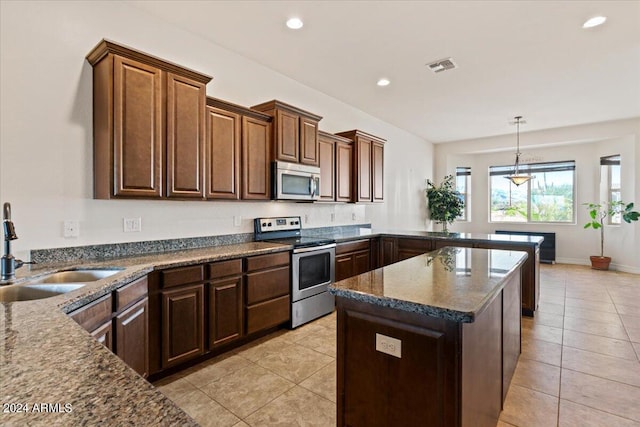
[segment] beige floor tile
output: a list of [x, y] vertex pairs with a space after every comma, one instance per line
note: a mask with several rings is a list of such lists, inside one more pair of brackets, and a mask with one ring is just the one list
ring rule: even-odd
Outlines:
[[235, 354], [216, 358], [204, 364], [199, 365], [191, 370], [192, 371], [183, 378], [199, 388], [214, 380], [248, 366], [251, 362], [245, 358]]
[[256, 361], [255, 363], [279, 375], [284, 378], [297, 384], [309, 377], [323, 367], [335, 360], [333, 357], [315, 351], [299, 345], [294, 345], [284, 348], [280, 353], [272, 353]]
[[620, 315], [620, 316], [625, 327], [630, 328], [640, 329], [640, 316], [625, 314]]
[[336, 404], [320, 397], [301, 387], [296, 386], [246, 418], [245, 421], [251, 426], [259, 427], [276, 426], [293, 426], [326, 427], [336, 425]]
[[637, 360], [633, 347], [629, 341], [610, 338], [569, 330], [565, 330], [563, 334], [563, 345], [565, 346], [621, 358], [631, 360]]
[[274, 354], [278, 354], [284, 351], [288, 347], [295, 345], [287, 340], [271, 340], [269, 341], [264, 341], [253, 346], [243, 347], [237, 354], [242, 357], [253, 362], [255, 362], [268, 356]]
[[304, 340], [300, 340], [297, 344], [335, 358], [337, 355], [337, 335], [336, 330], [327, 328], [323, 331], [307, 336]]
[[640, 423], [585, 406], [569, 401], [561, 399], [559, 413], [559, 427], [574, 427], [578, 426], [583, 427], [638, 427]]
[[316, 333], [321, 332], [325, 329], [324, 327], [316, 324], [313, 322], [307, 324], [288, 332], [286, 335], [286, 340], [296, 343]]
[[640, 360], [640, 343], [632, 342], [632, 344], [636, 352], [636, 355], [639, 360]]
[[243, 421], [240, 421], [240, 422], [234, 425], [233, 427], [251, 427]]
[[202, 389], [205, 393], [240, 418], [244, 418], [265, 405], [294, 386], [294, 384], [275, 374], [259, 366], [251, 365], [245, 368], [208, 383]]
[[540, 427], [546, 427], [555, 426], [557, 422], [558, 410], [558, 398], [550, 395], [517, 385], [512, 384], [506, 397], [503, 410], [500, 416], [500, 420], [517, 426]]
[[559, 344], [549, 342], [535, 339], [523, 339], [522, 344], [522, 348], [521, 359], [528, 359], [537, 361], [552, 365], [559, 366], [561, 365], [561, 360], [562, 346]]
[[528, 388], [554, 396], [559, 396], [560, 378], [560, 367], [547, 364], [527, 359], [520, 359], [518, 363], [512, 380], [512, 384], [516, 384]]
[[610, 296], [606, 289], [602, 288], [598, 289], [582, 289], [578, 290], [569, 288], [566, 291], [566, 297], [569, 298], [584, 300], [589, 301], [602, 302], [611, 303], [612, 301]]
[[562, 335], [563, 329], [538, 324], [534, 324], [530, 328], [525, 326], [525, 320], [523, 319], [522, 327], [522, 331], [523, 337], [526, 337], [526, 339], [534, 339], [551, 342], [558, 344], [562, 344]]
[[332, 362], [299, 384], [301, 386], [333, 402], [337, 402], [336, 398], [337, 388], [337, 366], [335, 362]]
[[562, 369], [561, 376], [561, 398], [590, 407], [636, 421], [640, 421], [640, 388], [601, 378], [568, 369]]
[[560, 315], [551, 314], [546, 312], [542, 312], [538, 311], [534, 318], [534, 323], [537, 324], [559, 328], [563, 328], [564, 316]]
[[335, 310], [334, 312], [314, 321], [313, 324], [327, 328], [335, 330], [337, 325], [337, 318]]
[[606, 323], [602, 323], [595, 321], [588, 321], [584, 319], [580, 319], [568, 317], [565, 317], [564, 324], [564, 329], [565, 329], [596, 335], [617, 339], [628, 340], [629, 338], [623, 326]]
[[198, 390], [195, 386], [183, 378], [176, 378], [170, 377], [157, 382], [153, 385], [160, 390], [165, 396], [174, 401], [179, 400], [183, 395], [191, 393]]
[[562, 368], [569, 369], [635, 386], [640, 388], [640, 364], [635, 360], [626, 360], [610, 356], [577, 349], [569, 347], [563, 348], [562, 363]]
[[501, 420], [499, 420], [496, 427], [517, 427], [512, 424], [505, 422]]
[[544, 302], [541, 300], [539, 303], [538, 307], [538, 311], [541, 312], [558, 315], [563, 315], [564, 313], [565, 305], [559, 304], [558, 303]]
[[640, 328], [637, 328], [627, 327], [625, 328], [629, 338], [632, 342], [639, 343], [640, 343]]
[[175, 403], [197, 422], [201, 427], [229, 427], [233, 426], [240, 421], [240, 419], [201, 391], [198, 390], [182, 396]]
[[616, 308], [614, 304], [610, 302], [602, 302], [582, 300], [583, 299], [565, 298], [565, 307], [574, 307], [591, 310], [602, 311], [612, 313], [617, 313]]
[[622, 321], [617, 313], [612, 313], [579, 308], [578, 307], [566, 306], [565, 309], [565, 316], [568, 317], [583, 319], [592, 321], [596, 321], [602, 323], [609, 323], [618, 325], [622, 325]]
[[640, 313], [640, 309], [636, 306], [629, 305], [625, 303], [620, 304], [616, 303], [615, 306], [617, 310], [618, 313], [621, 314], [636, 315]]

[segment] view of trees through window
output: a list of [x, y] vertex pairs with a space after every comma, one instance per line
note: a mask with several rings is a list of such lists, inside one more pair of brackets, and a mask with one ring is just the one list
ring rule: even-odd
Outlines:
[[513, 172], [513, 166], [490, 166], [490, 221], [495, 222], [574, 222], [574, 183], [575, 161], [564, 161], [551, 163], [525, 164], [520, 167], [521, 173], [531, 174], [535, 177], [523, 185], [517, 186], [504, 178]]

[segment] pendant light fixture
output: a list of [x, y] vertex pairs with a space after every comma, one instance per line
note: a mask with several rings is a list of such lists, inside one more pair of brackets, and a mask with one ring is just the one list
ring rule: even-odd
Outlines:
[[527, 122], [524, 121], [522, 116], [514, 116], [514, 123], [517, 127], [517, 144], [515, 162], [514, 169], [514, 173], [510, 175], [503, 177], [509, 180], [514, 184], [518, 186], [525, 183], [535, 177], [527, 174], [520, 174], [519, 169], [519, 158], [521, 154], [519, 150], [519, 128], [521, 123], [523, 124]]

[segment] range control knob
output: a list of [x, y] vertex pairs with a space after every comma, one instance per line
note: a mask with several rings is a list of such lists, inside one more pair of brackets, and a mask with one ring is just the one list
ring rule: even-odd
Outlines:
[[271, 227], [272, 225], [271, 221], [270, 223], [269, 221], [268, 226]]
[[299, 223], [299, 221], [295, 221], [295, 225], [298, 225]]
[[266, 221], [265, 223], [262, 223], [262, 227], [266, 227], [267, 225]]

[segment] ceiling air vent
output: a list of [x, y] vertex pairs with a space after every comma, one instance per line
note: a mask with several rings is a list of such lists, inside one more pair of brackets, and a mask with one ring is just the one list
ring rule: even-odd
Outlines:
[[427, 64], [427, 65], [432, 72], [436, 73], [457, 68], [457, 65], [453, 62], [452, 58], [448, 58], [440, 60]]

